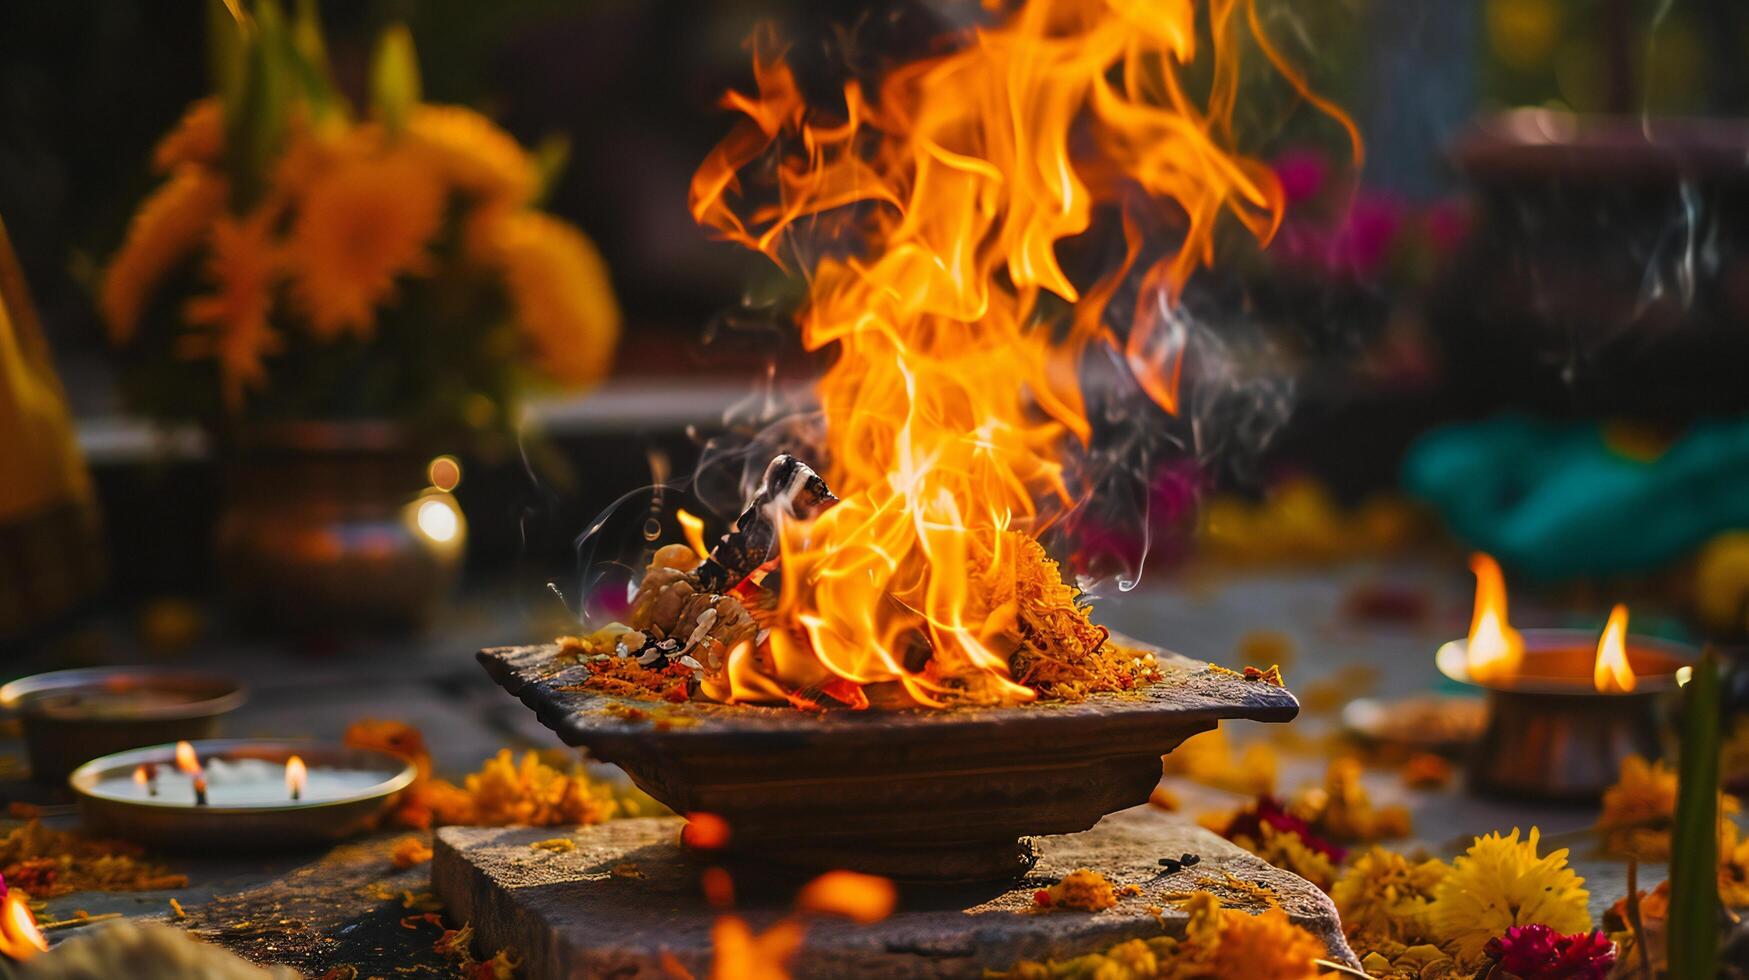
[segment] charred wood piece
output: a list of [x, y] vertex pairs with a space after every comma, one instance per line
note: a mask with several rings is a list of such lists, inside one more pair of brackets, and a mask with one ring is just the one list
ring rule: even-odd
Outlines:
[[696, 571], [700, 588], [708, 592], [719, 593], [737, 584], [774, 556], [779, 522], [784, 518], [812, 518], [838, 501], [825, 481], [805, 463], [790, 454], [774, 457], [764, 473], [760, 488], [746, 508]]

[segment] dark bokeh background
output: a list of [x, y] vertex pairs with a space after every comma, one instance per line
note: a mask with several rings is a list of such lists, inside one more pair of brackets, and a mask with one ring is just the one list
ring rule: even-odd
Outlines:
[[[1317, 340], [1286, 428], [1266, 440], [1267, 454], [1217, 468], [1225, 480], [1258, 488], [1285, 469], [1314, 471], [1347, 499], [1392, 483], [1404, 445], [1434, 422], [1521, 406], [1556, 415], [1628, 416], [1668, 425], [1749, 406], [1749, 267], [1738, 255], [1744, 222], [1740, 157], [1749, 133], [1725, 118], [1744, 108], [1749, 25], [1733, 0], [1630, 3], [1617, 0], [1344, 0], [1322, 5], [1264, 4], [1273, 31], [1320, 87], [1353, 112], [1369, 144], [1362, 189], [1398, 209], [1452, 200], [1469, 210], [1469, 244], [1414, 279], [1295, 283], [1260, 293], [1256, 284], [1207, 276], [1210, 295]], [[386, 22], [407, 20], [418, 44], [426, 98], [485, 108], [526, 145], [554, 135], [569, 141], [569, 163], [549, 203], [601, 244], [628, 321], [617, 376], [686, 389], [695, 375], [735, 384], [758, 375], [777, 335], [701, 343], [746, 294], [781, 289], [761, 259], [705, 238], [684, 208], [689, 175], [730, 122], [715, 104], [722, 90], [748, 82], [746, 39], [758, 21], [775, 21], [808, 85], [824, 93], [848, 70], [874, 75], [887, 60], [919, 53], [977, 14], [977, 3], [786, 0], [575, 0], [322, 2], [336, 74], [357, 95], [373, 40]], [[122, 415], [89, 296], [95, 272], [152, 179], [144, 166], [152, 144], [206, 88], [202, 6], [192, 0], [14, 0], [0, 6], [0, 204], [33, 284], [75, 411], [90, 424]], [[458, 492], [472, 522], [471, 562], [496, 567], [535, 557], [537, 579], [568, 561], [570, 539], [604, 503], [647, 479], [649, 449], [664, 449], [677, 473], [690, 467], [695, 437], [673, 418], [551, 427], [560, 474], [533, 478], [520, 460], [483, 461]], [[117, 547], [123, 589], [159, 590], [202, 581], [205, 550], [174, 546], [195, 536], [215, 491], [201, 458], [135, 458], [126, 447], [93, 455]], [[1515, 105], [1629, 113], [1621, 138], [1632, 143], [1640, 117], [1714, 117], [1656, 152], [1623, 155], [1608, 139], [1570, 158], [1546, 159], [1474, 132], [1475, 120]], [[1328, 137], [1286, 116], [1268, 121], [1275, 151]]]

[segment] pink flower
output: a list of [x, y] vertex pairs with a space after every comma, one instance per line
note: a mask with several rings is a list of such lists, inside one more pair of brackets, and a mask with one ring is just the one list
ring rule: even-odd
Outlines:
[[1473, 219], [1466, 202], [1459, 200], [1442, 200], [1428, 206], [1423, 217], [1423, 224], [1427, 238], [1435, 254], [1443, 257], [1452, 255], [1469, 235]]
[[1329, 165], [1323, 153], [1313, 148], [1298, 148], [1284, 153], [1274, 161], [1273, 167], [1288, 203], [1298, 203], [1314, 197], [1323, 187], [1329, 173]]
[[1486, 955], [1508, 974], [1521, 980], [1604, 980], [1612, 970], [1616, 957], [1616, 945], [1599, 931], [1563, 935], [1542, 924], [1510, 927], [1503, 936], [1490, 940], [1485, 948]]

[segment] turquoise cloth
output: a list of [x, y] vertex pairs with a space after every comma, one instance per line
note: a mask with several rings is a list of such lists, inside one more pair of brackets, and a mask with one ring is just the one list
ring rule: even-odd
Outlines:
[[1403, 480], [1406, 491], [1436, 508], [1456, 535], [1517, 573], [1545, 581], [1656, 568], [1685, 556], [1717, 532], [1749, 526], [1749, 419], [1699, 422], [1655, 460], [1632, 459], [1609, 448], [1596, 424], [1555, 423], [1510, 415], [1436, 430], [1419, 439], [1404, 459]]

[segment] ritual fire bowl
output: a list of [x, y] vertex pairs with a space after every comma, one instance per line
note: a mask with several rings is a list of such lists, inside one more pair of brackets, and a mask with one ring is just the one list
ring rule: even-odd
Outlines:
[[1103, 815], [1146, 802], [1161, 773], [1160, 757], [1226, 718], [1285, 723], [1298, 715], [1298, 701], [1284, 688], [1209, 669], [1207, 665], [1156, 649], [1165, 679], [1143, 691], [1093, 696], [1079, 703], [1050, 702], [998, 707], [810, 712], [795, 709], [693, 702], [677, 704], [629, 698], [587, 688], [588, 667], [559, 659], [556, 645], [481, 650], [478, 658], [495, 680], [530, 707], [568, 745], [586, 747], [599, 759], [619, 765], [637, 786], [678, 813], [712, 812], [730, 824], [729, 853], [795, 869], [849, 868], [917, 882], [995, 880], [1025, 874], [1035, 857], [1027, 836], [1072, 833], [1091, 828]]

